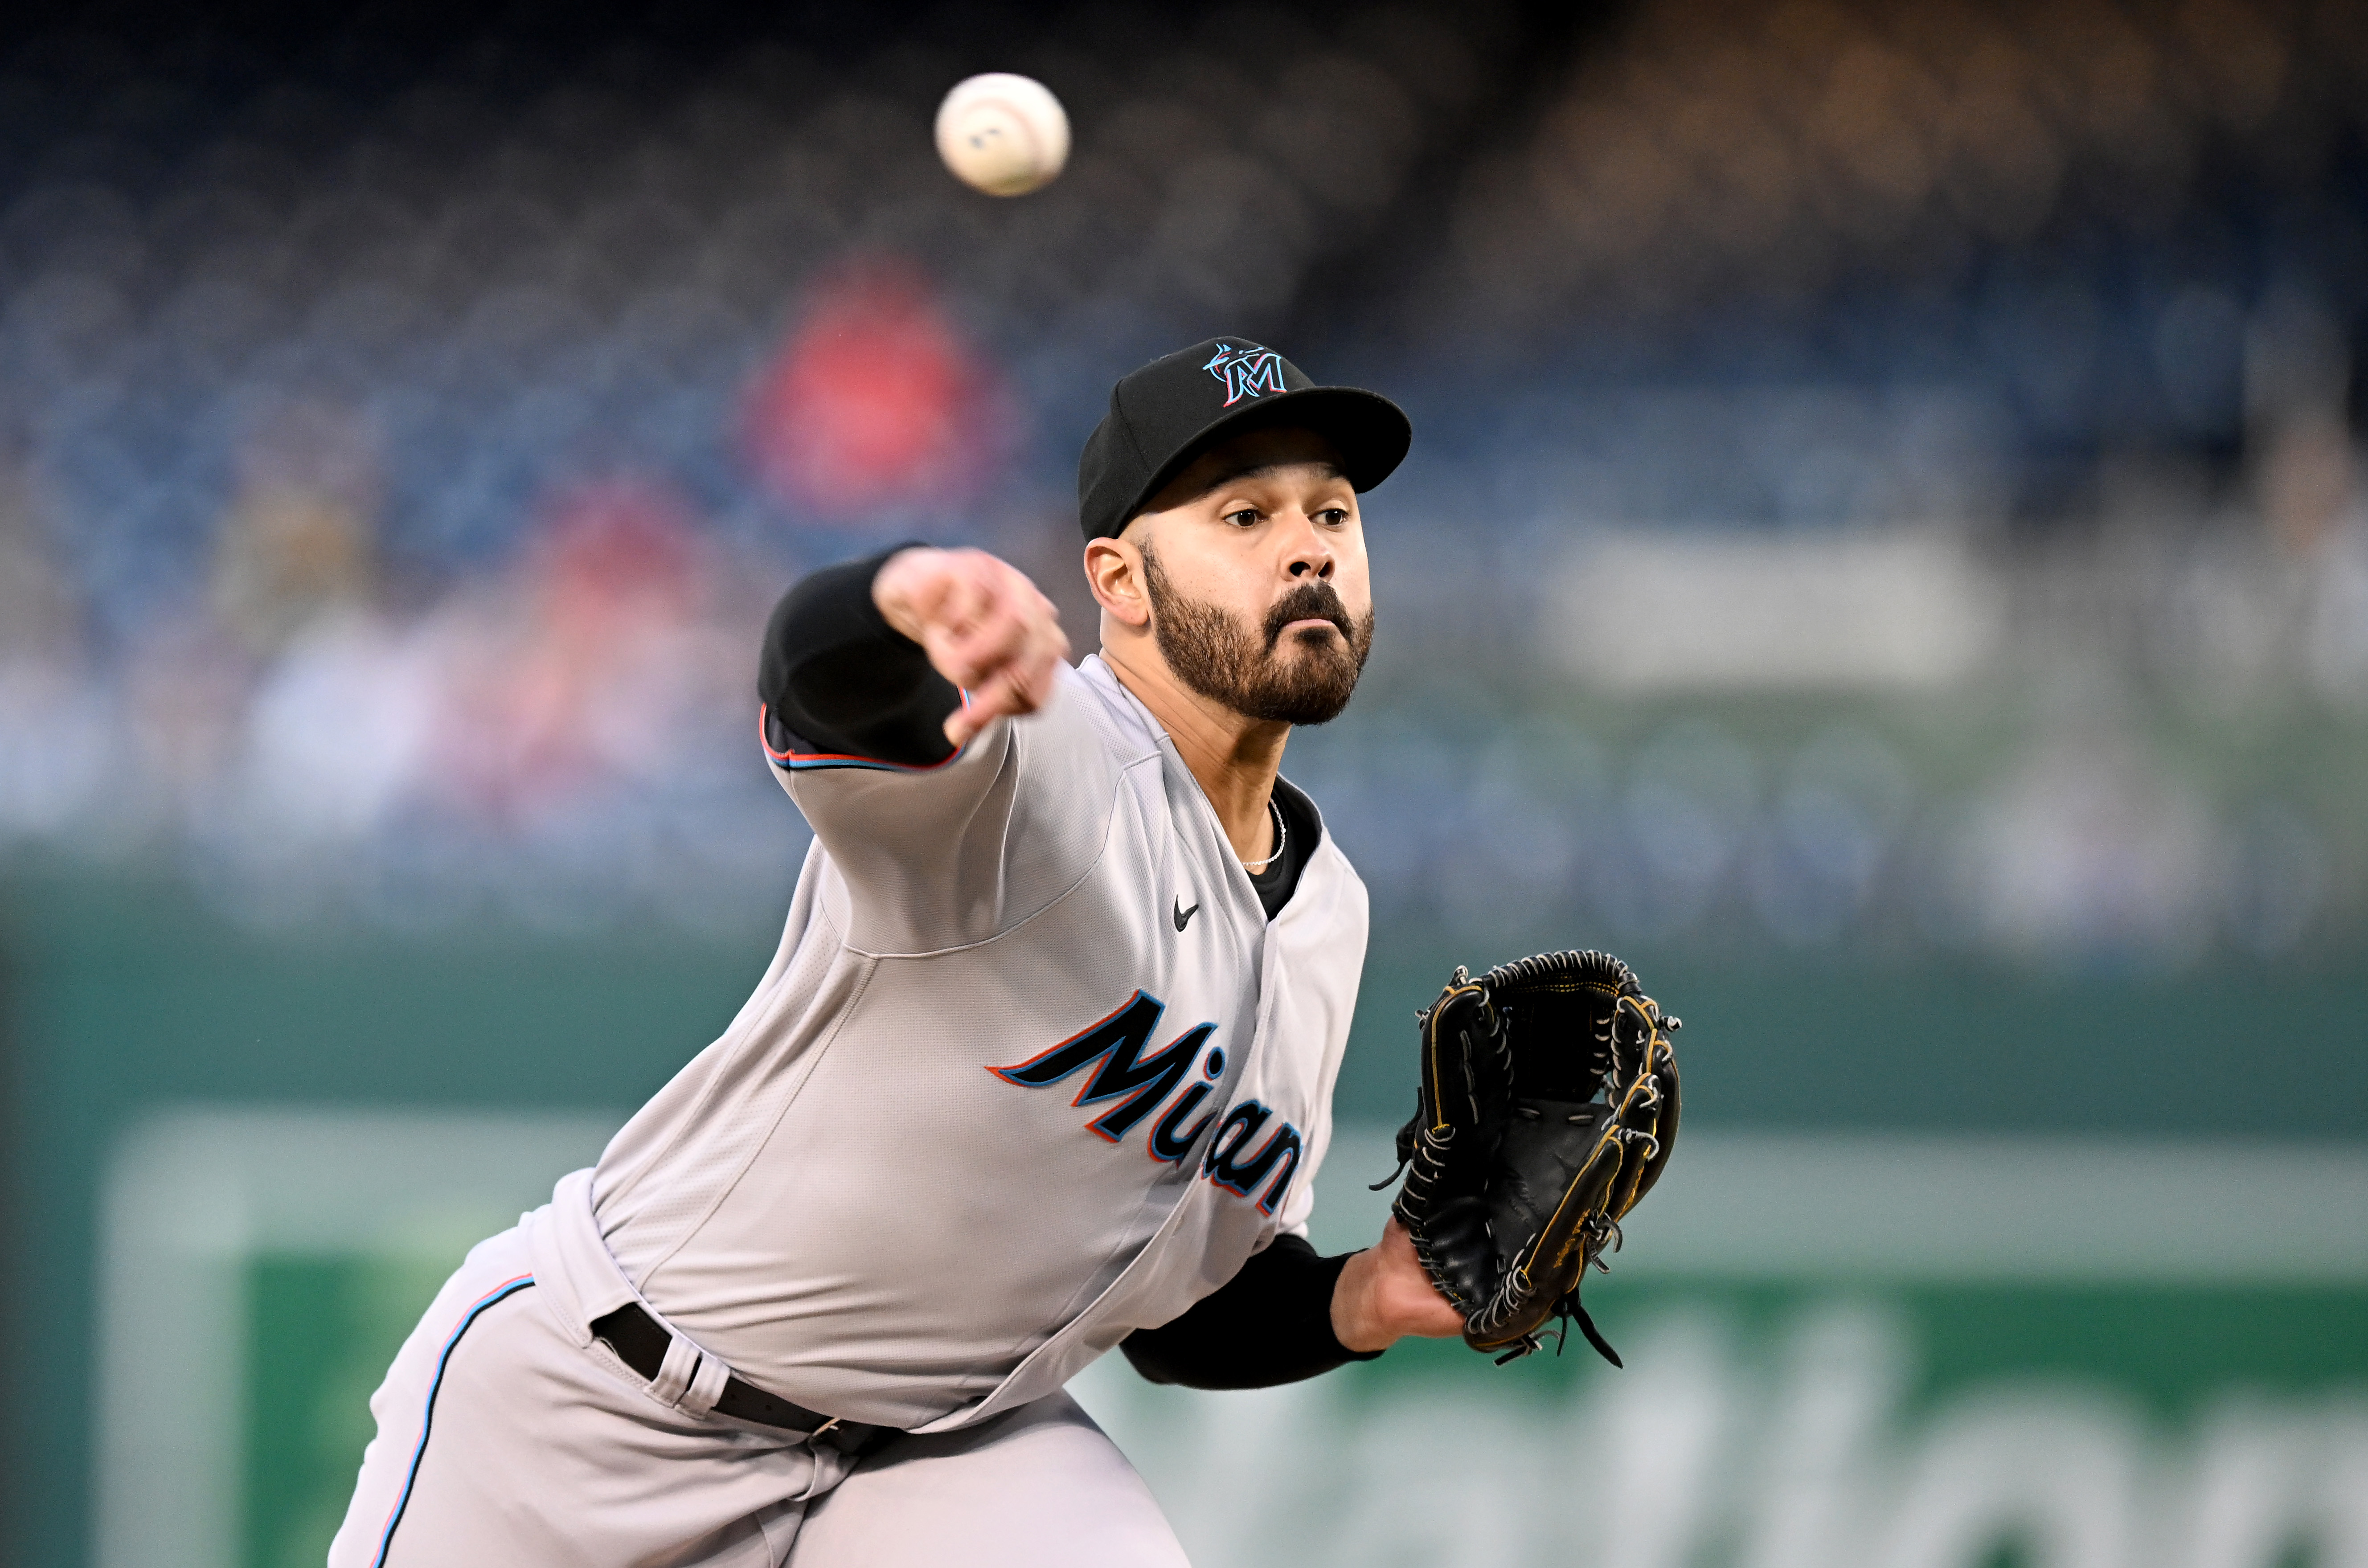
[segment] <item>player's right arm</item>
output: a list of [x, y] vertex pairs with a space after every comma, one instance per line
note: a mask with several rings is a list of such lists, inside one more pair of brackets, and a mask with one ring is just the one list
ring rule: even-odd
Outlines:
[[996, 718], [1034, 711], [1045, 699], [1068, 645], [1053, 607], [1021, 573], [985, 551], [909, 546], [810, 574], [783, 597], [768, 626], [759, 678], [768, 752], [793, 766], [842, 762], [911, 768], [938, 767]]
[[848, 938], [873, 951], [924, 951], [985, 938], [1034, 912], [1076, 879], [1098, 848], [1113, 766], [1097, 730], [1080, 715], [1050, 703], [1067, 646], [1053, 607], [1019, 571], [984, 552], [913, 546], [814, 573], [791, 588], [770, 618], [759, 675], [764, 744], [782, 782], [829, 851], [852, 908]]
[[1052, 602], [1020, 572], [984, 551], [912, 548], [891, 555], [872, 578], [871, 597], [888, 625], [920, 647], [938, 674], [966, 694], [967, 700], [949, 714], [942, 726], [949, 743], [958, 747], [996, 718], [1034, 712], [1050, 693], [1055, 665], [1065, 659], [1070, 648]]

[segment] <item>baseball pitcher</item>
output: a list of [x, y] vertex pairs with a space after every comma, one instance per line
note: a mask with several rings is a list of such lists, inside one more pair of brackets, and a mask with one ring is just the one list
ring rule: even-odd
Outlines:
[[[1099, 608], [1099, 652], [1073, 668], [1053, 607], [1019, 571], [983, 552], [906, 547], [805, 577], [780, 603], [760, 655], [758, 736], [779, 779], [815, 830], [776, 957], [738, 1017], [541, 1208], [471, 1252], [401, 1350], [370, 1406], [377, 1421], [331, 1568], [660, 1565], [1181, 1564], [1182, 1553], [1144, 1484], [1062, 1388], [1113, 1347], [1150, 1379], [1205, 1388], [1259, 1387], [1313, 1376], [1417, 1334], [1522, 1351], [1618, 1218], [1600, 1194], [1560, 1204], [1527, 1253], [1486, 1257], [1494, 1121], [1517, 1116], [1518, 1023], [1536, 1004], [1464, 979], [1426, 1024], [1423, 1107], [1406, 1135], [1409, 1190], [1372, 1249], [1320, 1257], [1304, 1238], [1367, 941], [1367, 895], [1314, 802], [1278, 774], [1292, 726], [1330, 721], [1349, 700], [1374, 630], [1360, 495], [1391, 474], [1411, 440], [1400, 409], [1370, 391], [1317, 385], [1271, 348], [1232, 336], [1164, 357], [1121, 380], [1079, 464], [1085, 571]], [[1640, 1192], [1617, 1116], [1587, 1111], [1588, 1146], [1551, 1171]], [[1530, 990], [1583, 1024], [1595, 994], [1559, 984]], [[1438, 1087], [1484, 1057], [1497, 1065], [1452, 1094]]]

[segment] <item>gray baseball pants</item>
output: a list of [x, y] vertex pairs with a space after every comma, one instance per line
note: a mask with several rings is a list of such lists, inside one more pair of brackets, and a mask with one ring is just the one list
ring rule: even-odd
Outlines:
[[370, 1405], [378, 1425], [328, 1568], [903, 1568], [958, 1562], [984, 1568], [1182, 1568], [1187, 1560], [1145, 1485], [1117, 1448], [1064, 1392], [962, 1430], [899, 1438], [859, 1461], [780, 1431], [669, 1403], [574, 1317], [575, 1297], [564, 1279], [536, 1277], [536, 1251], [516, 1229], [480, 1244], [448, 1282], [401, 1350]]

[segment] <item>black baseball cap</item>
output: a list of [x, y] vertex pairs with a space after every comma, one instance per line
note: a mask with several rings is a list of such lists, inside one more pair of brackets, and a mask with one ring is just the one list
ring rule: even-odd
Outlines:
[[1113, 537], [1204, 449], [1247, 430], [1281, 426], [1304, 427], [1323, 436], [1339, 451], [1347, 482], [1360, 494], [1382, 483], [1403, 460], [1411, 442], [1411, 426], [1403, 411], [1383, 396], [1357, 388], [1318, 385], [1278, 352], [1243, 336], [1211, 338], [1148, 363], [1120, 380], [1113, 388], [1109, 412], [1086, 442], [1078, 468], [1080, 517], [1086, 538]]

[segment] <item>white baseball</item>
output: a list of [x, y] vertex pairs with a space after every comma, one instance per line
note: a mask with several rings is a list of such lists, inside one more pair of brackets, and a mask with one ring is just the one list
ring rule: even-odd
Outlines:
[[1037, 80], [1013, 74], [991, 73], [971, 77], [956, 85], [939, 106], [935, 125], [936, 142], [943, 162], [955, 176], [979, 190], [996, 196], [1019, 196], [1042, 187], [1062, 171], [1071, 144], [1068, 119], [1059, 100]]

